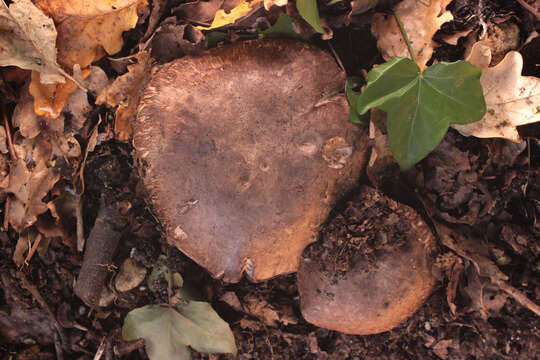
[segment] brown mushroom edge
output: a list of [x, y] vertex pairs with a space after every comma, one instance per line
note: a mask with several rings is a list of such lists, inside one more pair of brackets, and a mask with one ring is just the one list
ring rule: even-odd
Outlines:
[[354, 187], [366, 162], [367, 136], [365, 129], [349, 123], [347, 101], [342, 93], [345, 77], [331, 55], [312, 45], [292, 40], [255, 40], [211, 49], [198, 56], [187, 56], [165, 65], [152, 77], [143, 94], [134, 126], [134, 144], [140, 165], [141, 176], [160, 220], [166, 229], [167, 240], [215, 276], [229, 282], [237, 282], [244, 273], [253, 281], [262, 281], [278, 275], [297, 271], [301, 253], [307, 245], [315, 240], [321, 225], [338, 199]]
[[386, 197], [377, 190], [365, 186], [354, 199], [348, 202], [346, 208], [332, 219], [321, 233], [321, 240], [311, 245], [304, 251], [298, 273], [298, 283], [302, 314], [307, 321], [317, 326], [350, 334], [366, 335], [379, 333], [391, 330], [417, 311], [431, 293], [436, 280], [431, 271], [435, 249], [435, 237], [427, 225], [413, 209]]

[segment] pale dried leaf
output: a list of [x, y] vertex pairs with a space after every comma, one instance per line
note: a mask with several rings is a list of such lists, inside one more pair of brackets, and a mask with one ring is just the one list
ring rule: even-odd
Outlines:
[[151, 58], [147, 52], [140, 52], [135, 58], [139, 61], [135, 64], [129, 65], [127, 73], [119, 77], [99, 95], [96, 101], [97, 104], [107, 104], [113, 107], [117, 106], [115, 122], [115, 134], [120, 141], [127, 141], [131, 135], [131, 121], [135, 114], [141, 94], [144, 89], [146, 83], [150, 77]]
[[491, 52], [484, 44], [475, 44], [470, 55], [467, 60], [477, 66], [484, 67], [480, 80], [482, 85], [487, 107], [486, 115], [480, 121], [465, 125], [452, 125], [463, 135], [484, 138], [499, 137], [518, 142], [519, 136], [516, 126], [540, 122], [540, 79], [530, 76], [522, 76], [523, 60], [521, 54], [514, 51], [508, 52], [502, 61], [494, 67], [487, 67], [491, 60]]
[[138, 19], [138, 11], [147, 6], [147, 0], [102, 0], [90, 2], [77, 2], [70, 0], [60, 0], [52, 2], [43, 0], [36, 3], [59, 24], [57, 28], [58, 33], [57, 42], [59, 62], [71, 69], [75, 64], [79, 64], [81, 68], [86, 68], [93, 62], [98, 60], [107, 54], [111, 55], [121, 50], [123, 44], [122, 33], [135, 27]]
[[[21, 135], [27, 138], [33, 138], [37, 136], [41, 131], [40, 122], [42, 121], [34, 111], [33, 100], [32, 96], [30, 95], [28, 91], [22, 91], [22, 94], [15, 108], [13, 113], [12, 120], [13, 127], [17, 128], [18, 126]], [[27, 90], [26, 86], [24, 90]]]
[[[432, 39], [435, 33], [438, 31], [442, 24], [453, 19], [452, 13], [444, 10], [451, 0], [434, 0], [430, 2], [428, 7], [424, 2], [416, 0], [404, 0], [396, 6], [396, 10], [400, 17], [412, 46], [419, 67], [423, 70], [433, 54], [435, 44]], [[386, 17], [379, 13], [374, 15], [372, 25], [372, 31], [377, 40], [379, 48], [385, 60], [389, 60], [395, 57], [410, 57], [405, 41], [393, 16]]]
[[0, 153], [5, 154], [9, 153], [8, 152], [7, 141], [7, 136], [5, 128], [2, 126], [0, 126]]
[[56, 139], [55, 144], [58, 146], [53, 150], [58, 157], [77, 158], [81, 156], [82, 152], [80, 144], [77, 139], [73, 136], [68, 134], [60, 134]]
[[37, 220], [37, 216], [47, 211], [47, 204], [41, 201], [53, 187], [59, 179], [59, 174], [53, 168], [49, 168], [44, 161], [37, 162], [35, 167], [31, 170], [28, 169], [23, 159], [19, 158], [10, 172], [8, 188], [3, 189], [4, 192], [12, 194], [8, 216], [8, 220], [15, 230], [19, 231], [33, 224]]
[[139, 1], [137, 0], [105, 0], [91, 1], [69, 0], [35, 0], [33, 3], [45, 12], [53, 15], [56, 21], [61, 21], [64, 17], [73, 16], [81, 18], [94, 18], [100, 16], [107, 15], [113, 12], [117, 12], [134, 5]]
[[264, 0], [264, 9], [268, 11], [272, 6], [276, 6], [281, 7], [287, 5], [288, 1], [289, 0]]
[[5, 2], [1, 0], [0, 5], [0, 22], [1, 26], [0, 41], [0, 66], [17, 66], [24, 69], [39, 71], [41, 75], [41, 81], [46, 84], [64, 82], [65, 73], [58, 65], [56, 61], [56, 41], [57, 33], [52, 19], [46, 16], [28, 0], [16, 0], [8, 7]]

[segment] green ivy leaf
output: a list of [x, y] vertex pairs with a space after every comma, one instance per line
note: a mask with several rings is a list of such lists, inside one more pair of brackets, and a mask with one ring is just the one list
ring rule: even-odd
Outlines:
[[378, 108], [387, 112], [387, 127], [390, 147], [396, 160], [402, 169], [408, 169], [423, 158], [441, 142], [451, 124], [465, 124], [480, 120], [486, 112], [486, 106], [480, 82], [481, 69], [465, 61], [450, 62], [442, 62], [428, 68], [422, 73], [416, 64], [408, 58], [397, 57], [371, 70], [367, 77], [367, 86], [357, 102], [357, 110], [360, 115], [364, 114], [373, 107]]
[[346, 97], [348, 101], [350, 106], [349, 111], [349, 121], [356, 124], [367, 124], [369, 121], [369, 113], [361, 115], [356, 111], [357, 105], [358, 100], [361, 95], [361, 91], [355, 91], [355, 89], [359, 88], [363, 82], [363, 78], [352, 76], [347, 78], [346, 87]]
[[320, 33], [324, 33], [324, 29], [322, 27], [320, 20], [319, 13], [317, 5], [317, 0], [296, 0], [296, 6], [301, 17], [308, 23], [312, 26], [314, 30]]
[[152, 360], [187, 360], [191, 358], [189, 347], [197, 351], [205, 353], [224, 353], [237, 354], [234, 337], [228, 324], [220, 318], [207, 302], [188, 301], [179, 304], [174, 307], [168, 307], [153, 305], [146, 306], [132, 310], [126, 316], [122, 330], [122, 337], [129, 341], [144, 338], [147, 355]]

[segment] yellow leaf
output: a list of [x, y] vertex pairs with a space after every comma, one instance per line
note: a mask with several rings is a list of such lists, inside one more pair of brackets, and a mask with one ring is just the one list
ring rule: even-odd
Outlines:
[[222, 27], [226, 25], [232, 24], [238, 20], [248, 15], [253, 11], [256, 10], [255, 5], [262, 3], [263, 0], [254, 0], [250, 2], [243, 1], [229, 12], [231, 13], [226, 13], [225, 10], [221, 9], [217, 11], [212, 23], [209, 27], [198, 26], [196, 27], [202, 30], [209, 30]]

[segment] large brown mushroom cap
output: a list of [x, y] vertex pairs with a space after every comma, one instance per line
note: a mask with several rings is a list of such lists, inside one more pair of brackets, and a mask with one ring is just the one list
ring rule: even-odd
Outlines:
[[228, 281], [238, 281], [244, 272], [253, 280], [258, 281], [297, 270], [301, 252], [314, 238], [337, 198], [353, 187], [365, 162], [366, 143], [365, 131], [348, 122], [348, 105], [343, 95], [337, 95], [343, 88], [345, 76], [330, 55], [313, 46], [297, 41], [275, 40], [243, 42], [207, 51], [204, 55], [185, 57], [164, 66], [152, 79], [145, 90], [134, 127], [134, 143], [142, 165], [142, 176], [160, 218], [166, 229], [168, 240], [214, 275]]
[[431, 272], [435, 239], [430, 229], [413, 209], [389, 199], [373, 188], [364, 187], [358, 196], [353, 199], [342, 213], [335, 217], [323, 231], [321, 241], [310, 246], [303, 254], [298, 274], [298, 282], [302, 314], [306, 320], [318, 326], [346, 333], [363, 335], [374, 334], [390, 330], [412, 315], [424, 302], [431, 292], [436, 281]]

